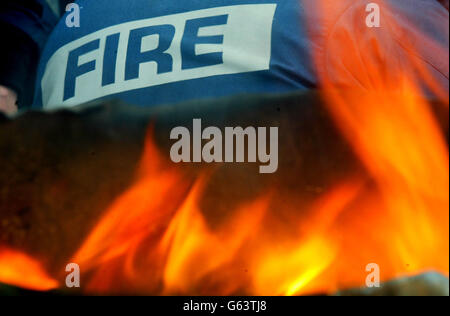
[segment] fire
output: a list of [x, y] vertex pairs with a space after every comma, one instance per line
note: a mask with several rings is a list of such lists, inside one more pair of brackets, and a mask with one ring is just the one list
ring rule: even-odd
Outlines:
[[[352, 265], [352, 260], [356, 260], [354, 253], [362, 248], [382, 269], [382, 278], [386, 280], [405, 275], [409, 275], [434, 269], [448, 275], [449, 263], [449, 200], [448, 196], [449, 182], [449, 174], [448, 147], [428, 104], [417, 95], [411, 84], [405, 81], [403, 87], [395, 92], [379, 91], [375, 93], [353, 94], [348, 95], [331, 92], [328, 95], [330, 101], [329, 107], [338, 125], [367, 170], [374, 188], [359, 195], [360, 200], [353, 208], [354, 218], [349, 219], [341, 228], [347, 238], [345, 242], [347, 249], [343, 249], [342, 262]], [[339, 283], [358, 285], [355, 277], [348, 273], [340, 277]]]
[[[174, 294], [186, 293], [196, 288], [199, 284], [235, 259], [240, 249], [259, 225], [267, 208], [270, 194], [242, 207], [236, 211], [236, 216], [216, 230], [209, 228], [197, 204], [207, 183], [208, 173], [191, 184], [176, 169], [165, 164], [150, 136], [142, 164], [143, 177], [114, 203], [71, 261], [79, 263], [83, 271], [93, 271], [93, 276], [89, 278], [88, 291], [97, 293], [124, 292]], [[235, 286], [231, 284], [229, 291], [235, 290]], [[199, 294], [205, 290], [198, 287]]]
[[4, 248], [0, 248], [0, 282], [24, 288], [42, 291], [46, 291], [58, 288], [58, 282], [49, 276], [39, 262], [25, 254], [14, 250]]
[[[349, 220], [349, 227], [341, 227], [345, 235], [359, 236], [358, 241], [348, 240], [341, 259], [336, 261], [352, 265], [356, 262], [354, 251], [361, 249], [361, 238], [366, 241], [374, 261], [381, 265], [383, 280], [433, 269], [448, 275], [449, 267], [449, 172], [448, 145], [430, 104], [421, 95], [426, 91], [448, 108], [448, 94], [421, 58], [425, 55], [416, 44], [421, 43], [437, 56], [449, 56], [444, 47], [412, 24], [406, 16], [394, 9], [385, 1], [377, 1], [382, 11], [383, 29], [368, 29], [357, 25], [360, 21], [353, 19], [354, 33], [350, 34], [338, 21], [331, 35], [328, 48], [330, 52], [338, 52], [341, 57], [339, 61], [327, 58], [321, 51], [313, 52], [313, 57], [317, 65], [325, 61], [328, 72], [319, 72], [324, 93], [324, 100], [336, 124], [366, 169], [374, 188], [359, 195], [358, 202], [354, 208], [354, 218]], [[324, 0], [318, 0], [312, 9], [325, 19], [332, 15], [333, 5]], [[358, 286], [358, 281], [350, 272], [339, 276], [339, 287], [350, 285]], [[365, 0], [346, 11], [344, 15], [364, 16]], [[345, 84], [355, 79], [361, 89]], [[387, 55], [395, 51], [401, 53], [395, 57]]]
[[282, 223], [277, 215], [275, 188], [249, 203], [240, 205], [232, 217], [213, 229], [208, 224], [199, 205], [213, 170], [206, 171], [191, 184], [177, 168], [164, 160], [150, 137], [141, 170], [146, 170], [140, 180], [112, 205], [72, 261], [79, 262], [83, 271], [93, 271], [87, 287], [88, 292], [103, 293], [196, 294], [225, 294], [292, 295], [319, 293], [331, 293], [339, 289], [365, 285], [365, 265], [374, 262], [381, 267], [382, 280], [418, 273], [433, 269], [448, 275], [449, 205], [448, 147], [428, 104], [414, 93], [413, 88], [405, 84], [404, 91], [392, 93], [363, 93], [337, 94], [330, 92], [330, 111], [367, 171], [364, 175], [352, 175], [309, 205], [291, 206], [294, 220], [289, 223]]
[[188, 293], [191, 288], [202, 281], [202, 279], [210, 273], [220, 273], [221, 268], [234, 259], [240, 248], [253, 232], [254, 228], [258, 226], [264, 213], [267, 209], [267, 198], [262, 198], [248, 205], [243, 205], [237, 216], [227, 223], [217, 231], [211, 231], [208, 227], [196, 205], [199, 193], [195, 187], [192, 195], [187, 198], [186, 202], [173, 220], [161, 242], [161, 247], [168, 252], [167, 262], [164, 271], [164, 277], [165, 293], [169, 294], [180, 293]]
[[257, 261], [254, 292], [260, 295], [267, 295], [267, 289], [273, 289], [272, 295], [287, 295], [319, 293], [330, 293], [338, 289], [335, 279], [319, 280], [325, 271], [332, 269], [334, 263], [337, 259], [340, 247], [338, 239], [332, 234], [331, 227], [345, 207], [360, 193], [363, 183], [357, 179], [353, 179], [347, 183], [343, 183], [319, 199], [309, 207], [309, 212], [312, 216], [304, 218], [296, 224], [297, 228], [297, 235], [281, 247], [278, 241], [269, 245], [259, 257]]

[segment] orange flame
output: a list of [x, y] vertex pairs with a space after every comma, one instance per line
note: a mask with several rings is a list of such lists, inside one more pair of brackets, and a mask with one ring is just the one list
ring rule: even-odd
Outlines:
[[[355, 217], [348, 222], [349, 226], [341, 228], [345, 235], [352, 234], [357, 241], [347, 240], [343, 257], [335, 261], [353, 266], [357, 261], [354, 251], [361, 248], [361, 238], [365, 239], [371, 252], [370, 257], [381, 266], [383, 279], [390, 279], [401, 275], [422, 272], [429, 269], [437, 270], [447, 275], [449, 270], [449, 168], [448, 145], [429, 103], [421, 96], [423, 91], [432, 91], [435, 98], [448, 107], [448, 93], [430, 69], [427, 57], [434, 61], [435, 56], [448, 56], [448, 49], [444, 43], [439, 43], [413, 25], [405, 15], [385, 1], [377, 1], [381, 9], [383, 27], [372, 29], [362, 27], [365, 6], [371, 1], [360, 1], [348, 6], [329, 34], [327, 45], [328, 52], [313, 51], [313, 57], [318, 67], [326, 103], [337, 125], [365, 167], [376, 188], [361, 195], [354, 211]], [[324, 20], [332, 16], [339, 4], [323, 0], [314, 3], [317, 14]], [[357, 279], [350, 272], [339, 276], [339, 286], [358, 285]], [[446, 34], [448, 47], [448, 27], [444, 25], [433, 25], [425, 15], [431, 29]], [[347, 91], [337, 91], [336, 87], [352, 89]], [[330, 54], [339, 54], [339, 59], [333, 59]], [[442, 68], [448, 74], [448, 62], [447, 69]], [[430, 53], [434, 56], [424, 56]]]
[[17, 251], [4, 248], [0, 248], [0, 282], [7, 284], [29, 289], [33, 290], [46, 291], [55, 289], [59, 286], [57, 281], [49, 277], [39, 262], [25, 254]]
[[[365, 285], [365, 265], [373, 262], [380, 265], [383, 280], [433, 269], [448, 274], [448, 202], [448, 148], [427, 103], [408, 90], [401, 94], [328, 94], [335, 98], [330, 104], [330, 110], [368, 171], [368, 176], [352, 176], [323, 195], [310, 205], [291, 207], [295, 220], [289, 223], [281, 222], [278, 217], [274, 194], [263, 194], [253, 202], [239, 207], [230, 220], [213, 229], [207, 224], [199, 205], [209, 178], [207, 173], [194, 182], [186, 196], [180, 193], [188, 186], [180, 171], [162, 163], [162, 157], [149, 137], [146, 157], [152, 157], [143, 160], [143, 169], [151, 170], [127, 192], [115, 202], [72, 261], [81, 263], [82, 269], [94, 271], [86, 290], [97, 293], [208, 294], [230, 294], [287, 295], [315, 293], [331, 293], [342, 288]], [[282, 226], [285, 232], [272, 228]]]
[[[164, 163], [150, 136], [141, 170], [146, 170], [142, 178], [127, 192], [116, 200], [81, 248], [71, 261], [79, 263], [82, 271], [93, 271], [94, 275], [90, 277], [88, 291], [99, 293], [111, 292], [176, 294], [190, 292], [199, 284], [234, 259], [245, 241], [253, 232], [253, 225], [258, 226], [267, 208], [268, 196], [241, 207], [235, 218], [214, 231], [209, 228], [198, 206], [198, 201], [207, 183], [207, 173], [189, 188], [189, 182], [178, 172]], [[228, 290], [222, 289], [217, 293], [230, 292], [237, 289], [231, 284]], [[198, 288], [199, 294], [206, 289]], [[183, 195], [187, 188], [188, 194]]]

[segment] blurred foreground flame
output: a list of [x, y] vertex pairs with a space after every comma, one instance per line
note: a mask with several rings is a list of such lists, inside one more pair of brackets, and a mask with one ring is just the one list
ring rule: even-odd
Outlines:
[[0, 281], [4, 283], [33, 290], [46, 291], [58, 288], [59, 285], [57, 281], [49, 276], [38, 261], [23, 253], [9, 249], [4, 248], [0, 248]]

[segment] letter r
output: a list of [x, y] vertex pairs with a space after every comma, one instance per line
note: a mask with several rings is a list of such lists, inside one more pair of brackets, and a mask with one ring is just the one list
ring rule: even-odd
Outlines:
[[[162, 25], [145, 27], [133, 30], [130, 31], [126, 61], [125, 80], [135, 79], [139, 77], [139, 72], [140, 64], [153, 61], [157, 63], [157, 72], [158, 74], [172, 71], [173, 63], [172, 55], [165, 53], [170, 47], [175, 34], [175, 30], [174, 26], [166, 24], [168, 25]], [[142, 52], [142, 39], [151, 35], [158, 35], [159, 40], [157, 48], [148, 51]]]

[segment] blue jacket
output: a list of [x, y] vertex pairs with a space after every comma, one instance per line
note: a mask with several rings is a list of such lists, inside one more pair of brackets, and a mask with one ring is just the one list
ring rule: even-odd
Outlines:
[[33, 100], [33, 94], [36, 78], [36, 71], [41, 53], [48, 37], [58, 20], [56, 16], [50, 9], [45, 0], [2, 0], [0, 3], [0, 24], [2, 47], [0, 51], [0, 85], [6, 86], [15, 90], [18, 95], [18, 100], [19, 106], [30, 106]]
[[[367, 0], [351, 0], [325, 1], [329, 14], [322, 16], [310, 9], [319, 0], [151, 0], [79, 0], [80, 16], [80, 27], [69, 27], [75, 11], [67, 13], [59, 22], [49, 38], [40, 62], [34, 106], [47, 108], [68, 107], [103, 98], [118, 98], [131, 103], [149, 106], [201, 98], [213, 98], [244, 93], [283, 92], [315, 88], [319, 86], [319, 75], [323, 75], [340, 85], [369, 87], [372, 81], [364, 71], [364, 62], [383, 51], [381, 65], [393, 73], [401, 71], [402, 61], [411, 56], [407, 43], [416, 43], [415, 55], [443, 90], [448, 93], [448, 11], [435, 0], [389, 0], [390, 9], [383, 8], [382, 13], [398, 17], [398, 25], [393, 29], [384, 25], [379, 29], [369, 29], [365, 23]], [[362, 56], [360, 65], [345, 63], [347, 55]], [[427, 45], [423, 38], [431, 39], [438, 47]], [[33, 33], [27, 25], [21, 25], [26, 32]], [[418, 29], [412, 30], [408, 27], [412, 24]], [[36, 41], [42, 42], [36, 33]]]
[[42, 49], [50, 33], [57, 23], [58, 19], [54, 12], [50, 8], [45, 0], [2, 0], [0, 3], [0, 22], [9, 23], [25, 33]]

